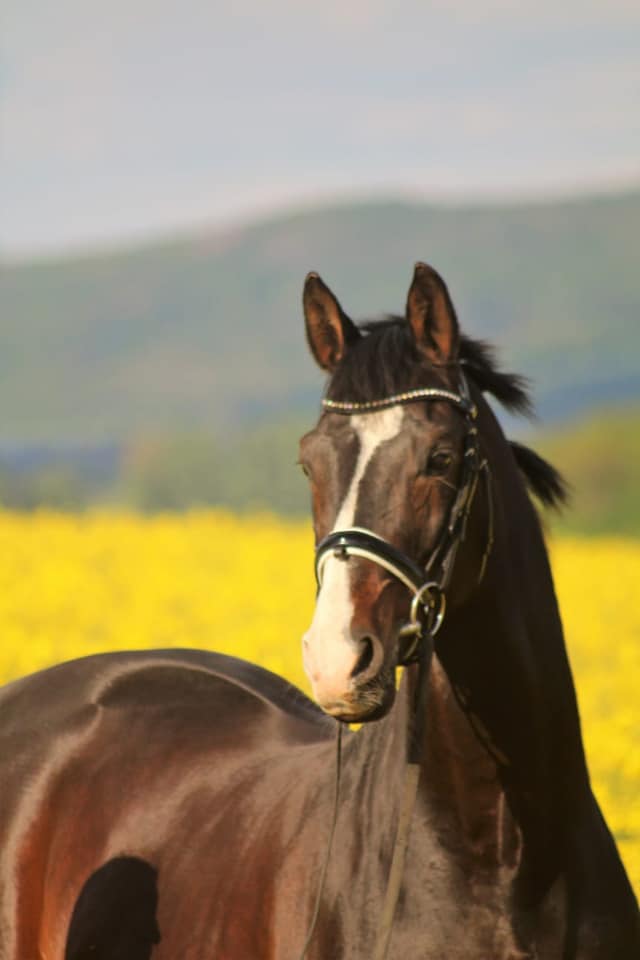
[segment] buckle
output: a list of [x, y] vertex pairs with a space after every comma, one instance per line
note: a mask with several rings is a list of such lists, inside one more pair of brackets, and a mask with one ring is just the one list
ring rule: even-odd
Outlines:
[[410, 610], [410, 619], [400, 630], [398, 636], [400, 640], [413, 638], [413, 642], [401, 654], [398, 661], [400, 665], [407, 665], [416, 661], [419, 642], [425, 633], [432, 638], [436, 635], [441, 626], [444, 619], [446, 607], [446, 599], [444, 591], [434, 580], [422, 585], [412, 599]]

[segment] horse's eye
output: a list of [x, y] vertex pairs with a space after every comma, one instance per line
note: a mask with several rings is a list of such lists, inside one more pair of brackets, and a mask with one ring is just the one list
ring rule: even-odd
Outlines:
[[311, 474], [310, 468], [306, 462], [302, 461], [298, 461], [298, 464], [303, 472], [307, 478], [310, 478]]
[[429, 457], [426, 470], [426, 473], [430, 475], [440, 475], [445, 474], [452, 462], [452, 454], [442, 451], [432, 453]]

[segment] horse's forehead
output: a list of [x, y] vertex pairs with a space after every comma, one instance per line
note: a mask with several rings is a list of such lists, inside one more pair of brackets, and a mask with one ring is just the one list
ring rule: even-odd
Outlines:
[[348, 526], [353, 524], [358, 505], [360, 486], [368, 467], [381, 447], [400, 434], [405, 413], [402, 407], [395, 406], [379, 412], [350, 415], [350, 426], [357, 439], [357, 454], [350, 460], [346, 487], [342, 492], [341, 507], [336, 521], [337, 525]]
[[312, 447], [327, 444], [337, 452], [358, 452], [365, 448], [374, 449], [401, 433], [406, 416], [406, 411], [402, 405], [398, 404], [379, 411], [349, 414], [349, 415], [334, 413], [323, 416], [314, 430], [303, 438], [301, 442], [303, 446], [308, 444]]
[[365, 446], [373, 450], [386, 441], [398, 435], [402, 428], [403, 421], [405, 417], [405, 409], [398, 404], [380, 411], [357, 414], [352, 414], [350, 418], [350, 424], [359, 439], [361, 449]]
[[349, 434], [355, 442], [350, 445], [349, 465], [350, 469], [349, 479], [358, 483], [362, 478], [368, 466], [376, 457], [378, 453], [388, 442], [399, 436], [402, 432], [406, 414], [404, 408], [398, 404], [384, 410], [350, 415], [349, 420]]

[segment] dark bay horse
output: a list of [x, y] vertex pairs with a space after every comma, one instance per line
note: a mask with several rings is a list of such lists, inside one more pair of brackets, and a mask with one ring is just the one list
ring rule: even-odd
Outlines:
[[[315, 360], [330, 374], [322, 417], [301, 443], [301, 462], [311, 484], [319, 587], [315, 615], [303, 642], [305, 663], [319, 708], [280, 678], [243, 661], [212, 653], [178, 650], [103, 655], [67, 663], [9, 685], [0, 693], [0, 958], [10, 960], [296, 960], [303, 954], [312, 960], [369, 960], [379, 954], [379, 929], [401, 822], [409, 836], [392, 906], [387, 957], [405, 960], [635, 960], [640, 954], [638, 906], [589, 785], [575, 696], [540, 523], [525, 487], [550, 504], [563, 494], [559, 476], [533, 452], [506, 441], [483, 393], [516, 410], [527, 406], [521, 381], [498, 370], [487, 347], [461, 335], [445, 284], [431, 268], [417, 264], [404, 316], [356, 327], [318, 276], [310, 273], [303, 291], [307, 336]], [[336, 721], [372, 721], [343, 738], [339, 799], [330, 856], [326, 859], [334, 814]], [[413, 803], [404, 804], [408, 749], [417, 773]], [[395, 666], [408, 664], [396, 690]]]

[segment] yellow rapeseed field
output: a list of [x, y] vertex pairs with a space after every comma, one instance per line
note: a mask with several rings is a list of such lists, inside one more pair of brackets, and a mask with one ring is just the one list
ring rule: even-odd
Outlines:
[[[237, 517], [217, 512], [151, 517], [106, 513], [75, 517], [43, 513], [31, 516], [0, 514], [0, 681], [5, 681], [62, 660], [106, 650], [174, 646], [214, 648], [256, 661], [306, 688], [300, 656], [300, 638], [309, 621], [313, 605], [312, 540], [308, 524], [289, 522], [267, 516]], [[640, 544], [632, 541], [561, 539], [552, 544], [552, 558], [580, 704], [585, 738], [595, 790], [617, 839], [635, 888], [640, 891], [640, 751], [638, 691], [640, 687]]]

